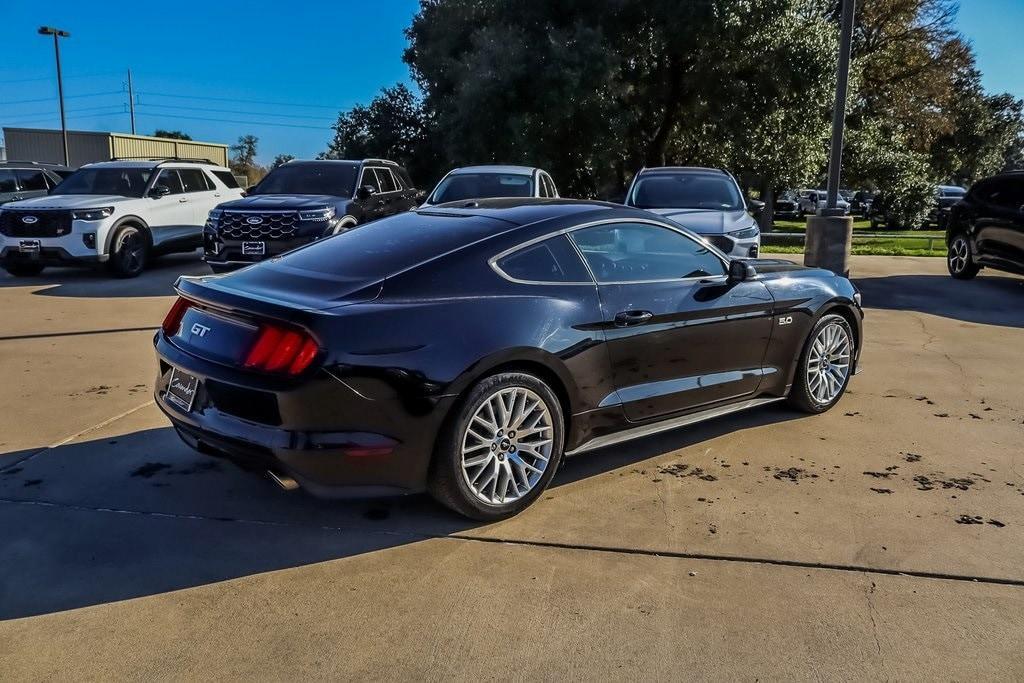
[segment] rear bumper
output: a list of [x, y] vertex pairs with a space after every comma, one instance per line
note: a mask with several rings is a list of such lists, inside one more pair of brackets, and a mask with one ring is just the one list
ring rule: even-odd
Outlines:
[[[408, 399], [365, 396], [323, 369], [303, 380], [279, 380], [236, 370], [190, 356], [171, 344], [158, 332], [155, 342], [159, 363], [153, 398], [187, 445], [206, 453], [213, 451], [248, 469], [271, 470], [291, 476], [312, 494], [323, 497], [367, 496], [424, 491], [428, 468], [438, 430], [454, 398], [445, 396], [410, 404]], [[165, 399], [171, 366], [198, 376], [200, 383], [192, 409], [187, 412]]]

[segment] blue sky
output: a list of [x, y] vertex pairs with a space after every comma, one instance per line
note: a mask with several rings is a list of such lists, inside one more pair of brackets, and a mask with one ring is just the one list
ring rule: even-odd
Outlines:
[[[136, 115], [138, 133], [148, 134], [157, 128], [180, 129], [201, 140], [229, 143], [248, 132], [260, 137], [260, 159], [267, 162], [280, 152], [308, 158], [325, 149], [338, 110], [371, 99], [380, 87], [409, 79], [400, 55], [406, 43], [403, 34], [419, 4], [414, 0], [392, 0], [319, 2], [250, 0], [243, 2], [132, 2], [85, 0], [6, 0], [3, 11], [4, 29], [0, 45], [0, 126], [58, 127], [52, 41], [35, 33], [40, 24], [54, 25], [73, 33], [62, 44], [66, 102], [71, 129], [128, 131], [127, 96], [124, 91], [125, 71], [131, 67], [139, 102]], [[960, 10], [960, 28], [974, 45], [987, 89], [1024, 97], [1024, 73], [1015, 54], [1024, 22], [1024, 0], [965, 0]]]

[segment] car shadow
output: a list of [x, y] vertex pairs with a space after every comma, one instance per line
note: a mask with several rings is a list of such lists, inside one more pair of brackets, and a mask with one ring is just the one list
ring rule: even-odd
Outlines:
[[[198, 454], [183, 445], [169, 426], [46, 449], [0, 454], [0, 555], [5, 561], [0, 577], [0, 619], [19, 618], [145, 596], [378, 551], [471, 530], [484, 525], [453, 514], [424, 495], [344, 501], [316, 499], [301, 492], [284, 493], [266, 478], [242, 471], [230, 463]], [[570, 458], [548, 489], [555, 496], [559, 488], [722, 435], [800, 417], [798, 413], [770, 406]]]
[[1012, 276], [982, 274], [973, 280], [961, 281], [942, 275], [900, 275], [860, 278], [854, 278], [854, 282], [861, 291], [865, 308], [920, 312], [967, 322], [1012, 327], [1024, 327], [1024, 279]]
[[211, 270], [196, 253], [164, 255], [153, 259], [144, 272], [136, 278], [126, 279], [117, 278], [102, 268], [47, 268], [40, 275], [31, 277], [14, 277], [0, 270], [0, 288], [17, 287], [34, 287], [33, 295], [59, 297], [92, 298], [151, 297], [172, 295], [174, 283], [180, 275], [209, 275]]

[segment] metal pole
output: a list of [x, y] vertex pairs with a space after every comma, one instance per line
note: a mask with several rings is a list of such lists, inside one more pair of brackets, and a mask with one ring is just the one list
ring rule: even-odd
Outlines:
[[64, 162], [64, 166], [70, 166], [69, 148], [68, 141], [62, 81], [62, 76], [58, 33], [54, 31], [53, 35], [55, 50], [58, 87], [60, 107], [61, 124], [63, 144]]
[[837, 207], [838, 195], [841, 173], [842, 149], [844, 132], [845, 110], [847, 98], [855, 7], [856, 0], [843, 0], [841, 27], [841, 37], [837, 77], [837, 84], [833, 120], [833, 130], [829, 166], [826, 208], [821, 211], [821, 215], [831, 216], [844, 215]]
[[129, 97], [129, 101], [131, 125], [131, 134], [136, 135], [134, 100], [131, 71], [128, 68], [128, 78], [127, 82]]

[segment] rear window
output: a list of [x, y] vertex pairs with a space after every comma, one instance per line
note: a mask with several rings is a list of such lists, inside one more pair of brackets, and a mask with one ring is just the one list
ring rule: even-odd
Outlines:
[[221, 171], [215, 170], [211, 172], [218, 179], [228, 188], [238, 188], [240, 187], [235, 177], [228, 171]]
[[434, 215], [410, 212], [405, 212], [372, 222], [289, 253], [278, 262], [282, 266], [318, 273], [335, 274], [348, 279], [375, 279], [391, 274], [502, 231], [510, 227], [506, 222], [479, 216]]
[[447, 176], [436, 188], [430, 201], [431, 205], [468, 199], [515, 197], [533, 197], [533, 179], [527, 175], [498, 173], [460, 173]]
[[17, 191], [17, 186], [15, 174], [13, 170], [8, 170], [0, 169], [0, 192], [7, 193], [13, 193]]
[[18, 170], [17, 174], [20, 180], [21, 191], [46, 191], [49, 187], [44, 172], [40, 170]]
[[536, 244], [526, 247], [503, 258], [496, 263], [499, 269], [512, 279], [533, 282], [579, 282], [592, 283], [591, 278], [579, 256], [565, 235], [559, 235]]

